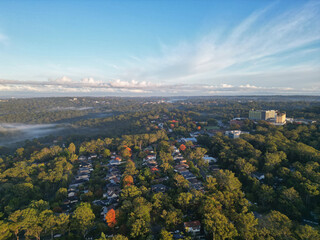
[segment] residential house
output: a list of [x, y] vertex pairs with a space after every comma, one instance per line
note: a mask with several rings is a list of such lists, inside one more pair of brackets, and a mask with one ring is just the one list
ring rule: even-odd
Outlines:
[[186, 232], [195, 234], [200, 233], [201, 227], [200, 221], [197, 220], [197, 221], [184, 222], [184, 227]]
[[252, 172], [252, 177], [253, 177], [259, 180], [260, 181], [265, 178], [264, 174], [259, 172], [254, 172], [253, 174]]
[[152, 185], [151, 188], [154, 193], [165, 192], [167, 190], [167, 186], [166, 186], [162, 184], [155, 184], [157, 185]]

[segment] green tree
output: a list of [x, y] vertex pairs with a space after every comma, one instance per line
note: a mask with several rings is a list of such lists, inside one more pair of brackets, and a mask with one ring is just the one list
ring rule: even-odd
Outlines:
[[182, 222], [182, 215], [181, 210], [175, 209], [177, 210], [169, 211], [163, 210], [162, 214], [161, 215], [165, 222], [166, 228], [170, 229], [174, 229], [176, 226]]
[[320, 235], [319, 231], [318, 231], [312, 227], [308, 225], [301, 225], [296, 229], [295, 233], [298, 238], [298, 239], [305, 240], [318, 240], [320, 239]]
[[95, 216], [93, 212], [89, 203], [81, 203], [76, 209], [73, 214], [72, 217], [76, 229], [80, 229], [81, 233], [82, 233], [83, 237], [85, 237], [93, 223]]
[[109, 149], [104, 149], [103, 153], [103, 157], [107, 158], [108, 157], [112, 154], [111, 153]]
[[303, 208], [303, 203], [298, 192], [297, 192], [293, 187], [288, 189], [286, 188], [281, 191], [279, 199], [279, 203], [281, 204], [281, 208], [282, 212], [283, 212], [290, 217], [297, 218], [298, 218], [301, 216], [301, 212]]
[[1, 220], [0, 221], [0, 240], [5, 240], [10, 238], [12, 234], [11, 233], [9, 228], [9, 224]]
[[9, 227], [11, 232], [13, 232], [17, 240], [19, 240], [19, 235], [20, 233], [23, 229], [23, 218], [22, 211], [20, 210], [18, 210], [9, 215], [8, 220], [9, 218], [10, 223]]
[[160, 233], [160, 240], [173, 240], [173, 236], [172, 233], [169, 232], [163, 228]]
[[135, 239], [140, 238], [145, 238], [147, 234], [150, 230], [148, 224], [144, 221], [146, 220], [140, 219], [136, 219], [131, 226], [131, 229], [130, 236]]
[[182, 208], [186, 210], [189, 206], [191, 203], [191, 199], [192, 201], [193, 195], [191, 193], [187, 192], [183, 192], [178, 195], [177, 202]]
[[217, 181], [219, 190], [224, 191], [224, 190], [232, 192], [235, 191], [239, 191], [241, 188], [241, 182], [237, 179], [239, 178], [235, 177], [234, 173], [228, 170], [218, 170], [214, 175]]
[[229, 238], [232, 239], [238, 235], [237, 231], [233, 224], [219, 211], [215, 208], [212, 212], [204, 214], [204, 221], [203, 219], [204, 226], [207, 232], [212, 234], [212, 239], [216, 240], [225, 239]]
[[122, 191], [121, 194], [121, 198], [125, 200], [129, 200], [141, 195], [142, 193], [139, 188], [134, 185], [128, 185], [130, 186], [125, 186]]
[[74, 144], [75, 143], [70, 143], [68, 149], [71, 154], [75, 154], [76, 150], [76, 148]]
[[261, 226], [264, 227], [269, 230], [271, 235], [276, 239], [291, 239], [292, 237], [291, 229], [292, 227], [292, 223], [290, 219], [285, 215], [277, 211], [272, 211], [264, 217], [259, 223], [261, 222]]
[[179, 187], [184, 188], [188, 188], [189, 186], [189, 181], [185, 179], [182, 175], [176, 174], [174, 175], [174, 179], [176, 182], [176, 186]]

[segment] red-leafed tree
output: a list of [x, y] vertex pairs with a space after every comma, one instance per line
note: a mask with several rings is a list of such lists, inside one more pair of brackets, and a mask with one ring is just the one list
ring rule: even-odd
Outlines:
[[125, 186], [129, 186], [134, 184], [134, 181], [132, 176], [130, 175], [126, 175], [123, 179], [123, 185]]
[[109, 227], [113, 228], [116, 224], [116, 214], [114, 209], [113, 208], [109, 210], [106, 215], [105, 219]]
[[186, 146], [183, 144], [180, 145], [180, 150], [183, 151], [186, 149]]

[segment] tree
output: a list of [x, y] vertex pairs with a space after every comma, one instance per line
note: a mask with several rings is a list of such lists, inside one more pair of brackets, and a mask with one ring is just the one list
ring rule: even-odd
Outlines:
[[150, 230], [147, 223], [142, 219], [136, 219], [136, 220], [131, 226], [131, 231], [130, 236], [135, 239], [136, 239], [140, 237], [145, 237], [146, 235]]
[[203, 219], [204, 226], [207, 232], [212, 234], [213, 239], [221, 239], [223, 240], [228, 238], [232, 239], [238, 235], [237, 231], [233, 224], [219, 211], [216, 209], [214, 209], [213, 212], [207, 213], [204, 214], [204, 221]]
[[281, 204], [281, 210], [290, 217], [297, 218], [299, 218], [301, 215], [300, 211], [301, 212], [303, 208], [303, 203], [298, 192], [297, 192], [293, 187], [288, 189], [286, 188], [281, 191], [279, 199], [279, 203]]
[[132, 153], [131, 149], [127, 147], [126, 147], [122, 149], [120, 153], [121, 153], [121, 156], [125, 159], [129, 159], [131, 157]]
[[182, 222], [182, 215], [181, 210], [177, 210], [169, 211], [163, 210], [161, 217], [165, 220], [165, 224], [168, 229], [172, 229], [176, 227], [176, 226]]
[[262, 184], [259, 190], [258, 195], [259, 202], [261, 203], [263, 207], [266, 207], [266, 205], [271, 203], [273, 202], [275, 197], [275, 193], [272, 187], [268, 185], [264, 184]]
[[10, 236], [11, 238], [11, 233], [9, 229], [9, 224], [1, 220], [0, 221], [0, 240], [4, 240], [9, 239]]
[[142, 193], [139, 188], [133, 185], [129, 185], [131, 186], [125, 186], [122, 191], [121, 196], [124, 200], [129, 200], [141, 195]]
[[19, 234], [23, 229], [23, 222], [22, 211], [20, 210], [16, 210], [18, 211], [13, 212], [8, 218], [10, 222], [9, 229], [10, 227], [10, 232], [11, 230], [14, 234], [17, 240], [19, 240]]
[[290, 219], [285, 215], [277, 211], [272, 211], [264, 217], [260, 222], [262, 227], [264, 227], [269, 230], [271, 235], [276, 239], [290, 239], [292, 236], [291, 230], [292, 226], [292, 223]]
[[107, 240], [107, 239], [104, 233], [102, 231], [101, 234], [100, 238], [96, 239], [97, 240]]
[[281, 152], [269, 153], [267, 152], [265, 156], [265, 166], [268, 171], [274, 170], [273, 169], [274, 167], [278, 165], [284, 160], [285, 160], [287, 156], [286, 155], [284, 152], [280, 151]]
[[185, 151], [186, 150], [186, 146], [183, 144], [181, 144], [179, 148], [180, 148], [181, 151]]
[[110, 238], [107, 239], [114, 240], [128, 240], [128, 238], [120, 234], [118, 234]]
[[56, 199], [58, 200], [62, 200], [66, 198], [67, 196], [67, 189], [65, 188], [60, 188], [56, 193]]
[[23, 228], [25, 231], [25, 235], [27, 238], [30, 237], [34, 237], [38, 240], [40, 240], [40, 238], [41, 234], [44, 229], [43, 228], [42, 223], [39, 217], [39, 211], [38, 211], [35, 209], [30, 207], [25, 209], [24, 209], [22, 214], [23, 218]]
[[189, 184], [188, 180], [185, 179], [182, 175], [176, 174], [174, 175], [174, 179], [176, 182], [177, 187], [186, 188], [190, 187], [189, 186]]
[[59, 215], [56, 219], [56, 230], [62, 234], [62, 235], [66, 232], [69, 227], [69, 216], [71, 216], [64, 213], [61, 214], [59, 214]]
[[238, 158], [236, 161], [236, 164], [240, 171], [244, 174], [249, 175], [253, 172], [256, 171], [256, 167], [255, 167], [250, 163], [246, 161], [246, 160], [242, 158]]
[[18, 148], [16, 151], [17, 156], [21, 158], [21, 156], [22, 158], [25, 150], [24, 148], [23, 148]]
[[305, 240], [318, 240], [320, 239], [320, 235], [319, 231], [318, 231], [312, 227], [308, 225], [301, 225], [296, 229], [295, 234], [297, 235], [298, 239]]
[[160, 233], [160, 240], [173, 240], [173, 236], [172, 233], [169, 232], [163, 228]]
[[123, 186], [129, 186], [134, 184], [134, 181], [132, 176], [130, 175], [126, 175], [123, 179]]
[[109, 149], [104, 149], [103, 153], [103, 157], [107, 158], [108, 157], [112, 154], [111, 153]]
[[186, 210], [190, 204], [193, 197], [193, 195], [189, 192], [184, 192], [180, 193], [178, 197], [177, 202], [182, 208]]
[[76, 209], [73, 214], [72, 216], [74, 223], [78, 230], [79, 229], [80, 229], [83, 236], [85, 237], [90, 227], [92, 226], [95, 216], [93, 212], [89, 203], [81, 203]]
[[116, 216], [115, 211], [112, 207], [107, 213], [105, 219], [109, 227], [112, 228], [116, 225]]
[[255, 218], [253, 214], [254, 213], [241, 213], [237, 216], [237, 220], [235, 224], [239, 234], [243, 239], [250, 240], [254, 239], [257, 235], [257, 231], [256, 227], [258, 224], [258, 219]]
[[206, 186], [207, 190], [212, 193], [213, 192], [217, 190], [216, 187], [217, 183], [215, 178], [211, 177], [207, 177], [206, 180], [207, 181]]
[[70, 143], [69, 147], [68, 148], [68, 149], [71, 154], [75, 154], [76, 148], [74, 144], [75, 143]]
[[51, 210], [45, 210], [41, 212], [39, 217], [41, 221], [45, 232], [51, 232], [51, 239], [53, 239], [53, 233], [55, 229], [57, 222], [57, 218], [56, 218]]
[[240, 191], [241, 187], [241, 182], [237, 179], [239, 178], [235, 177], [234, 173], [228, 170], [218, 170], [214, 175], [215, 179], [216, 177], [218, 188], [222, 191], [229, 191], [231, 192], [236, 191]]
[[124, 173], [125, 175], [129, 175], [133, 176], [133, 175], [137, 174], [138, 170], [137, 172], [135, 164], [132, 160], [128, 160], [126, 164], [125, 172]]

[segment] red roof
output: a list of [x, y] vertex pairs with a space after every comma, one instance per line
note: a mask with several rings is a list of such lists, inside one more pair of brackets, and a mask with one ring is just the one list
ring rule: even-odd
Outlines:
[[185, 222], [184, 221], [184, 226], [190, 228], [197, 228], [201, 227], [200, 221], [196, 220], [197, 221]]

